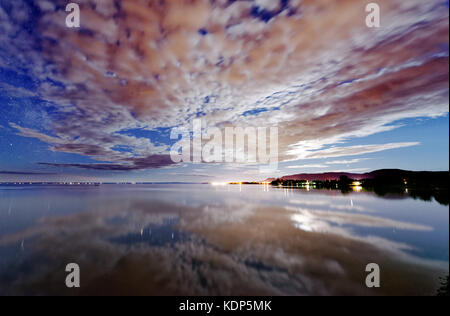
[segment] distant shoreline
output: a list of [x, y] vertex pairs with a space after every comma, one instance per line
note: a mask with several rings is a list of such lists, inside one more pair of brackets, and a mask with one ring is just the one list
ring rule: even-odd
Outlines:
[[[291, 175], [287, 175], [279, 178], [271, 178], [261, 181], [243, 181], [221, 182], [221, 184], [229, 184], [236, 185], [240, 184], [253, 185], [266, 185], [277, 181], [338, 181], [343, 177], [359, 181], [361, 180], [388, 179], [390, 183], [393, 179], [397, 180], [414, 179], [425, 180], [425, 182], [437, 182], [447, 181], [450, 175], [450, 171], [412, 171], [397, 169], [381, 169], [366, 173], [331, 172], [323, 173], [307, 173]], [[40, 181], [36, 182], [32, 181], [8, 181], [0, 182], [0, 186], [41, 185], [68, 186], [88, 186], [111, 185], [139, 185], [172, 184], [208, 184], [213, 185], [217, 182], [182, 182], [178, 181], [156, 182], [139, 182], [121, 181], [117, 182], [81, 181]]]
[[135, 183], [131, 182], [100, 182], [96, 183], [92, 182], [69, 182], [65, 183], [61, 182], [6, 182], [0, 183], [0, 187], [3, 186], [64, 186], [68, 187], [87, 186], [91, 186], [114, 185], [160, 185], [169, 184], [190, 185], [209, 184], [211, 183], [189, 182], [139, 182]]

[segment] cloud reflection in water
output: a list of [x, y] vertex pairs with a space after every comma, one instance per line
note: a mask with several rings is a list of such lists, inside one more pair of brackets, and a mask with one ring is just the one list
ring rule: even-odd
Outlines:
[[[333, 197], [320, 193], [296, 194], [297, 203], [306, 200], [302, 207], [289, 202], [293, 197], [284, 198], [282, 191], [255, 194], [255, 188], [244, 187], [244, 194], [200, 187], [193, 191], [180, 189], [175, 200], [173, 191], [155, 190], [108, 194], [109, 202], [95, 203], [95, 198], [88, 199], [92, 204], [84, 211], [66, 215], [40, 218], [38, 224], [18, 232], [0, 235], [0, 252], [25, 240], [27, 244], [25, 253], [0, 269], [0, 294], [106, 294], [169, 295], [288, 295], [375, 294], [364, 287], [364, 268], [370, 261], [381, 264], [385, 277], [383, 287], [377, 294], [429, 294], [433, 292], [436, 278], [446, 272], [445, 263], [412, 256], [409, 252], [415, 245], [391, 240], [382, 236], [359, 236], [351, 227], [394, 229], [430, 234], [434, 232], [431, 226], [381, 217], [371, 213], [361, 214], [359, 210], [347, 211], [331, 208], [327, 211], [320, 208], [327, 206], [319, 201], [339, 205], [346, 197]], [[74, 292], [64, 288], [64, 266], [70, 262], [79, 262], [83, 275], [82, 288]], [[378, 202], [374, 196], [358, 194], [351, 197], [358, 202]], [[255, 202], [256, 195], [262, 199], [262, 194], [273, 201], [274, 205]], [[420, 284], [420, 288], [411, 286], [411, 282]]]

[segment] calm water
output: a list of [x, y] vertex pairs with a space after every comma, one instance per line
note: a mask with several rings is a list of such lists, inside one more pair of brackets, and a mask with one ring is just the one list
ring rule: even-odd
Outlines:
[[[434, 201], [422, 201], [403, 196], [378, 197], [371, 193], [356, 192], [344, 195], [337, 191], [316, 191], [290, 190], [261, 186], [153, 185], [130, 186], [106, 185], [97, 187], [0, 187], [0, 295], [99, 295], [103, 294], [124, 295], [341, 295], [408, 294], [433, 295], [438, 287], [440, 277], [447, 276], [449, 268], [449, 208]], [[81, 266], [81, 289], [73, 291], [65, 288], [65, 266], [73, 261]], [[374, 290], [365, 288], [366, 265], [373, 262], [381, 266], [381, 289]]]

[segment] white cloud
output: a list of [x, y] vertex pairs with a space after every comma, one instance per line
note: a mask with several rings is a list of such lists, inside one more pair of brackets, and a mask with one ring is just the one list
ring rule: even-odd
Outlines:
[[284, 167], [287, 169], [304, 169], [311, 168], [309, 169], [322, 168], [327, 168], [330, 166], [319, 164], [307, 164], [303, 165], [297, 165]]
[[335, 160], [327, 162], [325, 163], [328, 165], [345, 165], [358, 163], [364, 161], [370, 160], [370, 158], [356, 158], [358, 159], [344, 160]]
[[380, 152], [382, 151], [396, 149], [409, 147], [421, 145], [419, 142], [404, 142], [402, 143], [390, 143], [386, 144], [366, 145], [362, 145], [342, 147], [333, 147], [326, 149], [315, 151], [306, 151], [301, 159], [318, 159], [340, 157], [361, 155], [366, 154]]

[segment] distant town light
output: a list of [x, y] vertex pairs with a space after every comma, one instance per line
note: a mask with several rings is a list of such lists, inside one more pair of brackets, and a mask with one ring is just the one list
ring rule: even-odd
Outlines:
[[228, 182], [214, 182], [210, 184], [213, 186], [224, 186], [228, 185]]

